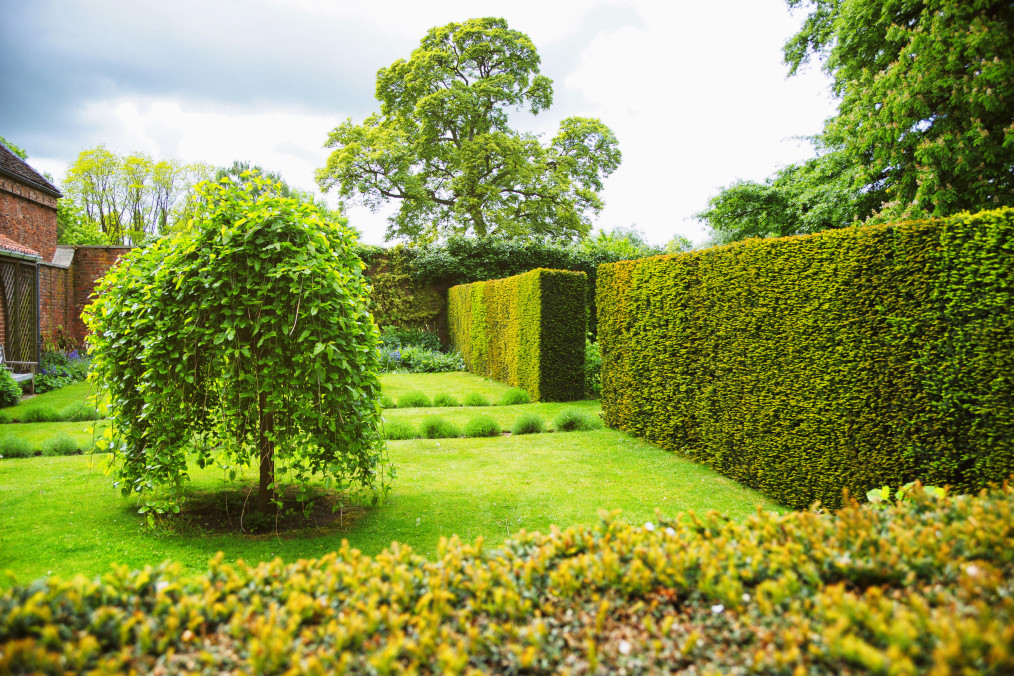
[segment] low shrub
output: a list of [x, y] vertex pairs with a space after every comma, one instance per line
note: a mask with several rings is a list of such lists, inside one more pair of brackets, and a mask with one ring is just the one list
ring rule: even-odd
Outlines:
[[8, 407], [17, 404], [22, 395], [22, 388], [14, 379], [10, 372], [6, 368], [0, 367], [0, 407]]
[[429, 416], [423, 420], [420, 429], [421, 436], [428, 439], [449, 438], [461, 437], [461, 431], [452, 423], [439, 416]]
[[378, 369], [379, 373], [392, 373], [402, 370], [401, 352], [399, 348], [390, 349], [380, 345], [379, 351], [380, 359]]
[[524, 413], [514, 421], [510, 431], [512, 435], [518, 435], [539, 433], [543, 433], [545, 429], [544, 423], [541, 417], [533, 413]]
[[35, 405], [24, 410], [19, 416], [20, 420], [25, 423], [46, 422], [57, 422], [62, 421], [60, 414], [54, 407], [47, 405]]
[[469, 420], [464, 427], [464, 435], [467, 437], [494, 437], [501, 435], [501, 429], [497, 421], [488, 415], [480, 415]]
[[388, 395], [382, 394], [379, 400], [381, 407], [385, 409], [392, 409], [397, 407], [397, 406], [393, 399]]
[[6, 411], [0, 410], [0, 424], [6, 424], [11, 423], [13, 419], [10, 414]]
[[588, 431], [602, 428], [602, 423], [596, 416], [573, 409], [566, 409], [554, 420], [554, 429], [559, 432], [580, 431]]
[[227, 563], [219, 553], [203, 575], [181, 575], [172, 564], [131, 572], [124, 566], [103, 577], [54, 578], [6, 586], [0, 593], [0, 673], [138, 673], [149, 672], [282, 673], [304, 671], [364, 673], [387, 672], [609, 673], [1014, 674], [1014, 654], [1009, 648], [1014, 616], [1014, 560], [1010, 545], [1014, 492], [1007, 487], [979, 495], [935, 499], [923, 494], [881, 510], [853, 504], [838, 512], [759, 512], [739, 522], [713, 512], [632, 526], [607, 515], [601, 522], [543, 534], [522, 532], [495, 548], [448, 538], [430, 556], [401, 545], [369, 558], [347, 544], [316, 560]]
[[437, 352], [442, 350], [443, 346], [437, 333], [427, 329], [410, 329], [395, 327], [387, 327], [381, 333], [380, 337], [381, 341], [387, 348], [396, 349], [411, 347], [418, 347]]
[[58, 414], [60, 420], [70, 422], [89, 421], [101, 419], [101, 415], [96, 408], [83, 402], [77, 402], [69, 405], [60, 410]]
[[465, 365], [459, 353], [455, 352], [445, 353], [420, 347], [406, 347], [401, 350], [401, 370], [410, 373], [431, 373], [465, 371]]
[[459, 406], [458, 400], [452, 395], [444, 393], [438, 393], [433, 400], [434, 407], [454, 407]]
[[524, 389], [514, 387], [516, 388], [511, 388], [504, 392], [499, 402], [499, 405], [503, 406], [523, 404], [527, 404], [531, 402], [531, 395]]
[[80, 454], [82, 450], [79, 446], [77, 442], [66, 433], [61, 433], [47, 442], [43, 445], [42, 454], [46, 456], [64, 456]]
[[602, 363], [601, 350], [597, 341], [593, 341], [589, 338], [586, 338], [585, 353], [585, 383], [586, 393], [589, 397], [598, 398], [601, 396], [601, 373]]
[[43, 351], [40, 358], [39, 371], [35, 378], [35, 391], [39, 394], [58, 389], [69, 384], [85, 380], [90, 364], [90, 359], [75, 350], [66, 351], [54, 350]]
[[31, 444], [26, 440], [20, 437], [11, 435], [0, 437], [0, 455], [4, 458], [25, 458], [35, 456], [35, 451]]
[[383, 429], [384, 438], [391, 440], [403, 440], [415, 438], [417, 434], [414, 428], [406, 422], [399, 420], [393, 420], [384, 422]]
[[490, 400], [483, 394], [473, 392], [465, 395], [463, 401], [463, 405], [466, 406], [479, 407], [490, 406], [491, 404]]
[[398, 408], [408, 408], [431, 407], [432, 403], [426, 394], [417, 390], [413, 390], [402, 395], [398, 400], [397, 404]]

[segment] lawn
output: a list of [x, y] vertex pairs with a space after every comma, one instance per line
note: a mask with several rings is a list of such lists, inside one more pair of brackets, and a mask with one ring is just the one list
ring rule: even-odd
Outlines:
[[[768, 499], [712, 471], [612, 430], [473, 439], [389, 441], [389, 454], [398, 471], [387, 502], [339, 525], [302, 531], [296, 535], [239, 535], [204, 532], [199, 523], [187, 528], [146, 530], [137, 514], [135, 500], [121, 497], [104, 471], [108, 456], [94, 455], [0, 460], [0, 570], [11, 570], [21, 583], [46, 574], [101, 574], [115, 562], [135, 568], [172, 559], [193, 573], [204, 569], [208, 559], [221, 549], [228, 560], [250, 560], [316, 558], [338, 547], [343, 538], [368, 555], [376, 555], [393, 541], [405, 542], [424, 555], [434, 556], [440, 537], [455, 534], [468, 541], [482, 535], [492, 547], [520, 529], [545, 531], [552, 526], [594, 522], [599, 511], [619, 509], [623, 518], [638, 523], [688, 510], [703, 512], [714, 508], [740, 519], [760, 507], [783, 511]], [[431, 396], [443, 391], [461, 398], [469, 391], [481, 391], [495, 401], [507, 387], [467, 373], [384, 376], [384, 391], [393, 397], [417, 388]], [[564, 404], [537, 404], [503, 407], [390, 410], [384, 415], [416, 422], [435, 412], [461, 424], [480, 411], [502, 420], [505, 428], [521, 410], [535, 412], [548, 423], [566, 406], [597, 412], [597, 401]], [[192, 470], [193, 490], [216, 490], [228, 484], [220, 470]]]

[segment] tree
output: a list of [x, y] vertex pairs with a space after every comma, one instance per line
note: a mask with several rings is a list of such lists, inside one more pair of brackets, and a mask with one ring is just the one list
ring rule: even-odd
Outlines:
[[377, 96], [382, 110], [356, 125], [350, 119], [332, 131], [326, 146], [334, 150], [316, 178], [323, 191], [337, 188], [342, 201], [361, 203], [375, 210], [392, 199], [400, 204], [398, 212], [390, 218], [386, 239], [405, 238], [418, 244], [458, 234], [548, 237], [566, 241], [585, 235], [590, 227], [589, 215], [602, 209], [602, 181], [618, 167], [621, 158], [616, 136], [598, 119], [574, 117], [563, 120], [558, 134], [545, 146], [536, 135], [516, 131], [509, 125], [509, 110], [526, 109], [535, 115], [551, 107], [552, 81], [539, 73], [540, 57], [528, 36], [509, 28], [504, 19], [482, 18], [431, 29], [408, 61], [400, 59], [377, 73]]
[[260, 470], [258, 509], [266, 512], [275, 496], [275, 462], [283, 462], [290, 477], [304, 485], [315, 474], [344, 486], [383, 489], [383, 446], [379, 434], [378, 332], [365, 304], [368, 290], [351, 231], [325, 219], [312, 205], [275, 195], [263, 178], [256, 178], [246, 185], [204, 183], [197, 187], [199, 209], [189, 224], [128, 256], [100, 281], [95, 303], [86, 310], [94, 378], [101, 398], [108, 397], [112, 416], [107, 441], [117, 463], [118, 480], [124, 494], [143, 494], [145, 510], [178, 511], [190, 453], [201, 467], [214, 461], [227, 468], [239, 463], [254, 463]]
[[992, 0], [785, 0], [791, 8], [807, 6], [810, 10], [800, 30], [783, 48], [791, 76], [815, 56], [821, 60], [839, 100], [838, 110], [815, 139], [819, 157], [800, 165], [790, 165], [762, 184], [739, 182], [722, 190], [698, 217], [711, 225], [716, 242], [752, 236], [797, 234], [862, 222], [951, 214], [1014, 205], [1014, 4]]
[[[221, 167], [216, 170], [215, 176], [216, 180], [227, 178], [233, 182], [244, 185], [251, 184], [255, 199], [259, 195], [261, 190], [266, 190], [283, 197], [292, 198], [311, 205], [317, 208], [324, 217], [345, 227], [350, 227], [348, 220], [340, 209], [332, 209], [323, 198], [314, 193], [303, 190], [289, 185], [278, 172], [267, 171], [259, 165], [253, 165], [248, 161], [235, 160], [230, 167]], [[261, 181], [257, 177], [263, 177], [267, 182]], [[268, 187], [256, 187], [262, 184]], [[357, 235], [361, 234], [356, 229]]]
[[168, 229], [185, 213], [185, 206], [192, 196], [193, 186], [210, 175], [210, 167], [200, 163], [184, 164], [176, 160], [155, 161], [140, 152], [121, 157], [101, 145], [95, 148], [84, 150], [68, 168], [64, 183], [65, 199], [74, 202], [97, 227], [110, 244], [139, 243]]
[[28, 158], [28, 153], [21, 147], [8, 140], [4, 137], [0, 135], [0, 142], [24, 161]]

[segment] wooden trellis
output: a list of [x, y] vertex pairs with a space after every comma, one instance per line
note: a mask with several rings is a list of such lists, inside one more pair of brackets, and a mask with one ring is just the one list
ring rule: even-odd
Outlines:
[[[2, 296], [4, 316], [4, 344], [7, 360], [11, 362], [39, 362], [39, 309], [38, 286], [38, 267], [36, 262], [0, 255], [0, 292]], [[24, 371], [30, 368], [26, 365], [20, 365], [15, 371]]]

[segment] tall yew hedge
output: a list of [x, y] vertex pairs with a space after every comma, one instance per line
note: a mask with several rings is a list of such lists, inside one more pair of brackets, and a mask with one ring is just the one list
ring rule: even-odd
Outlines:
[[830, 506], [841, 505], [843, 488], [859, 496], [872, 487], [915, 480], [969, 492], [1010, 476], [1014, 463], [1014, 208], [945, 219], [841, 230], [791, 238], [752, 240], [696, 252], [602, 265], [598, 273], [597, 296], [603, 365], [603, 411], [607, 423], [704, 463], [791, 506], [804, 508], [817, 499]]
[[460, 351], [468, 370], [528, 390], [535, 399], [545, 401], [568, 401], [584, 398], [585, 274], [580, 272], [538, 269], [527, 273], [503, 279], [456, 286], [448, 290], [448, 319], [450, 340], [453, 347]]

